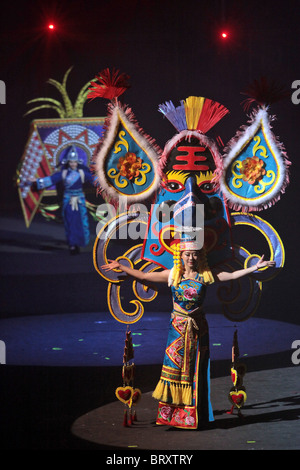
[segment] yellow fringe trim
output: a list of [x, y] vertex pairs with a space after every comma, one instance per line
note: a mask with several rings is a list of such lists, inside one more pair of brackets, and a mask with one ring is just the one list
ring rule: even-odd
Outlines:
[[158, 383], [152, 395], [156, 399], [163, 402], [168, 403], [171, 401], [172, 404], [181, 405], [192, 405], [192, 385], [186, 384], [188, 385], [176, 384], [168, 382], [161, 379]]

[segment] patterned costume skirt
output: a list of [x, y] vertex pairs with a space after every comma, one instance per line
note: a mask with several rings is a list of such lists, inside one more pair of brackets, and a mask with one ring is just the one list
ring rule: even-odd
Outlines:
[[196, 429], [202, 424], [214, 420], [210, 399], [210, 369], [208, 325], [204, 313], [191, 316], [181, 312], [173, 311], [171, 317], [166, 350], [160, 379], [153, 393], [153, 397], [159, 401], [157, 424], [173, 426], [181, 428]]

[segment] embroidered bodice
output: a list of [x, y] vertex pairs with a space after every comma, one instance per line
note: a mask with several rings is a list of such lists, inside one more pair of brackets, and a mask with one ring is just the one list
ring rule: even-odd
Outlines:
[[171, 290], [173, 299], [173, 306], [174, 310], [183, 313], [187, 314], [200, 307], [201, 307], [205, 297], [206, 287], [203, 283], [203, 279], [198, 273], [195, 279], [182, 279], [178, 287], [171, 286]]

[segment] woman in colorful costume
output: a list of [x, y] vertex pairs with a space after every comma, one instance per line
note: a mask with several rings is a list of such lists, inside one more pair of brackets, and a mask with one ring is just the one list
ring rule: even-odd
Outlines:
[[37, 190], [42, 190], [62, 182], [64, 189], [62, 208], [62, 212], [67, 242], [68, 243], [71, 254], [79, 254], [79, 247], [88, 245], [90, 238], [90, 234], [88, 216], [86, 205], [85, 196], [83, 190], [83, 185], [85, 182], [93, 184], [93, 177], [88, 168], [80, 164], [76, 149], [73, 145], [67, 155], [66, 161], [63, 161], [63, 166], [62, 170], [55, 173], [53, 175], [38, 179], [34, 182], [37, 186]]
[[170, 270], [166, 269], [159, 272], [146, 273], [123, 265], [118, 260], [111, 260], [101, 268], [107, 271], [114, 269], [120, 270], [142, 282], [158, 282], [167, 283], [171, 288], [173, 300], [173, 310], [171, 316], [166, 350], [160, 379], [153, 393], [153, 397], [159, 401], [157, 424], [166, 425], [187, 429], [198, 429], [202, 425], [214, 420], [210, 399], [210, 367], [208, 325], [202, 307], [207, 286], [216, 281], [229, 281], [248, 275], [260, 268], [274, 266], [274, 261], [264, 261], [262, 256], [255, 266], [230, 272], [223, 272], [211, 271], [207, 264], [205, 249], [201, 249], [197, 241], [190, 239], [184, 239], [174, 248], [174, 267]]

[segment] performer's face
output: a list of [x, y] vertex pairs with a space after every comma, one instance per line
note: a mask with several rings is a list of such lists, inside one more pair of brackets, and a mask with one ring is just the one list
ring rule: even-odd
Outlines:
[[76, 170], [78, 165], [78, 162], [76, 161], [69, 161], [69, 166], [72, 170]]
[[198, 250], [186, 250], [181, 253], [181, 257], [183, 261], [185, 267], [196, 269], [198, 265], [199, 261], [200, 253]]

